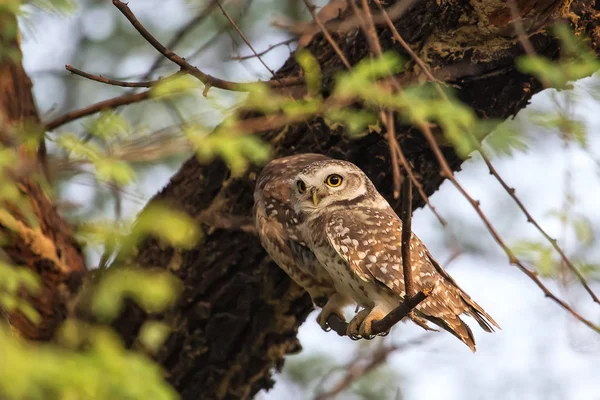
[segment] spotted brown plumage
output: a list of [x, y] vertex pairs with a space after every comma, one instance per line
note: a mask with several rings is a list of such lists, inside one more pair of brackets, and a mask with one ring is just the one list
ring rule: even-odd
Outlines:
[[[348, 334], [354, 336], [371, 337], [373, 321], [381, 319], [401, 302], [405, 294], [401, 252], [401, 220], [363, 172], [354, 164], [339, 160], [323, 159], [307, 164], [290, 184], [291, 201], [299, 222], [298, 227], [301, 236], [324, 270], [328, 272], [337, 293], [337, 299], [351, 299], [363, 308], [349, 324]], [[484, 330], [490, 332], [499, 325], [459, 287], [446, 271], [436, 262], [422, 242], [412, 233], [410, 244], [411, 267], [415, 289], [432, 289], [430, 296], [416, 308], [414, 320], [423, 327], [426, 319], [452, 333], [474, 351], [475, 343], [472, 331], [459, 317], [463, 313], [472, 316]]]
[[[257, 179], [254, 195], [254, 211], [255, 223], [262, 245], [271, 257], [293, 280], [307, 291], [316, 305], [323, 306], [335, 293], [333, 283], [328, 273], [317, 260], [312, 251], [306, 247], [306, 241], [302, 236], [298, 228], [302, 217], [296, 214], [290, 203], [291, 187], [295, 175], [307, 165], [315, 161], [328, 159], [324, 156], [319, 154], [304, 154], [276, 159], [267, 164]], [[335, 299], [319, 318], [320, 325], [326, 330], [325, 317], [333, 312], [344, 318], [340, 307], [333, 307]]]

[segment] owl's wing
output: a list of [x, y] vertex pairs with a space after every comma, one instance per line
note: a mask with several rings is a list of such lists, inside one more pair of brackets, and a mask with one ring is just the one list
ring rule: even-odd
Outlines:
[[[325, 231], [330, 244], [358, 277], [365, 282], [374, 281], [384, 285], [399, 296], [404, 296], [404, 283], [402, 271], [401, 248], [401, 227], [399, 227], [399, 219], [395, 220], [384, 210], [360, 207], [345, 211], [337, 212], [327, 220]], [[415, 286], [420, 290], [422, 285], [415, 282]]]
[[[401, 240], [402, 222], [392, 209], [379, 209], [358, 207], [351, 210], [338, 212], [329, 218], [326, 224], [326, 232], [329, 242], [341, 258], [345, 260], [357, 276], [365, 281], [375, 281], [385, 286], [400, 297], [404, 297], [405, 293], [401, 251]], [[459, 287], [446, 271], [435, 261], [419, 238], [412, 234], [410, 244], [411, 269], [414, 286], [418, 290], [433, 288], [432, 294], [417, 307], [417, 312], [429, 320], [452, 333], [474, 349], [474, 340], [471, 330], [459, 317], [463, 312], [473, 316], [484, 330], [491, 331], [492, 325], [498, 327], [495, 321]]]

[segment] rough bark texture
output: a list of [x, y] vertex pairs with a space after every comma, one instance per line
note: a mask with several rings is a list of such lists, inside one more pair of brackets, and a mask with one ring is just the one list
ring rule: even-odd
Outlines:
[[[222, 399], [247, 398], [272, 385], [271, 372], [283, 364], [284, 356], [300, 349], [296, 336], [298, 328], [312, 308], [308, 297], [268, 260], [257, 239], [242, 232], [206, 228], [206, 240], [193, 251], [178, 251], [149, 238], [139, 249], [138, 262], [147, 266], [168, 268], [184, 280], [185, 290], [181, 303], [166, 318], [173, 323], [174, 332], [158, 356], [172, 382], [185, 399]], [[460, 98], [483, 118], [508, 118], [524, 107], [532, 95], [541, 89], [540, 84], [530, 77], [520, 74], [515, 68], [514, 57], [523, 54], [511, 24], [511, 12], [506, 2], [501, 0], [422, 0], [416, 2], [396, 23], [399, 32], [423, 60], [432, 66], [435, 73], [457, 89]], [[353, 161], [364, 170], [387, 197], [391, 198], [392, 179], [388, 146], [382, 133], [372, 133], [357, 141], [350, 141], [341, 129], [332, 131], [318, 118], [261, 135], [272, 144], [277, 156], [306, 152], [318, 152]], [[156, 199], [166, 201], [196, 217], [208, 208], [214, 213], [250, 216], [256, 169], [242, 179], [233, 179], [219, 161], [203, 167], [194, 159], [189, 159]], [[559, 53], [559, 45], [545, 29], [554, 21], [564, 19], [579, 35], [591, 38], [591, 47], [597, 51], [600, 43], [599, 2], [590, 0], [516, 0], [524, 15], [524, 24], [536, 53], [555, 59]], [[24, 186], [44, 222], [41, 231], [54, 245], [56, 255], [71, 272], [84, 269], [79, 250], [72, 244], [69, 232], [38, 188], [30, 191]], [[3, 113], [17, 122], [35, 114], [28, 81], [19, 64], [2, 61], [0, 72], [0, 104]], [[397, 132], [399, 142], [418, 173], [428, 194], [433, 193], [441, 183], [438, 163], [419, 132], [399, 125]], [[60, 268], [51, 261], [56, 258], [28, 248], [25, 238], [16, 236], [13, 247], [6, 250], [13, 259], [41, 272], [51, 293], [46, 301], [49, 305], [59, 296]], [[307, 46], [319, 61], [324, 74], [326, 92], [334, 73], [343, 69], [340, 59], [319, 33]], [[335, 36], [352, 65], [368, 55], [368, 46], [359, 28]], [[132, 306], [116, 325], [126, 340], [132, 343], [145, 315]], [[393, 49], [409, 58], [384, 27], [379, 27], [378, 35], [384, 49]], [[291, 57], [278, 72], [279, 77], [297, 76], [301, 71]], [[421, 76], [418, 69], [410, 64], [401, 81], [415, 81]], [[444, 148], [451, 167], [457, 170], [462, 163], [450, 148]], [[60, 319], [55, 312], [45, 316], [51, 324]], [[42, 338], [48, 336], [45, 331], [27, 335]], [[413, 204], [421, 205], [418, 196]]]
[[[9, 179], [16, 182], [22, 194], [29, 199], [30, 204], [18, 205], [5, 202], [0, 203], [0, 236], [2, 249], [14, 264], [28, 267], [38, 273], [42, 280], [42, 288], [40, 294], [33, 300], [33, 304], [42, 317], [41, 324], [35, 325], [17, 311], [9, 316], [11, 325], [25, 337], [38, 340], [47, 340], [52, 336], [56, 328], [64, 319], [67, 313], [67, 302], [70, 296], [67, 281], [76, 273], [82, 273], [86, 270], [82, 254], [74, 240], [72, 232], [65, 221], [60, 217], [51, 200], [34, 178], [40, 174], [36, 152], [21, 144], [23, 128], [40, 130], [40, 122], [31, 90], [32, 83], [21, 65], [21, 56], [17, 35], [17, 22], [14, 16], [0, 13], [0, 47], [11, 50], [0, 54], [0, 143], [5, 146], [17, 148], [20, 156], [19, 162], [12, 171], [7, 171], [0, 178], [5, 181]], [[22, 206], [29, 208], [35, 217], [33, 221], [25, 217]]]

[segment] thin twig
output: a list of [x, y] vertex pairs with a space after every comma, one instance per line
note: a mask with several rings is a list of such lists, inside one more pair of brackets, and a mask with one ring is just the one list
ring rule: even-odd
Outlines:
[[514, 0], [509, 0], [508, 2], [510, 7], [511, 17], [514, 21], [513, 24], [518, 37], [519, 41], [522, 45], [526, 53], [531, 56], [535, 55], [535, 51], [531, 43], [528, 38], [523, 25], [522, 21], [522, 17], [518, 6]]
[[412, 184], [409, 179], [404, 181], [402, 192], [402, 206], [401, 217], [402, 223], [401, 250], [405, 290], [405, 295], [408, 297], [412, 297], [414, 292], [413, 283], [410, 255], [410, 241], [412, 233], [411, 228], [412, 212]]
[[[190, 64], [184, 59], [163, 45], [151, 34], [147, 30], [139, 21], [126, 3], [119, 0], [113, 0], [113, 3], [129, 21], [135, 29], [139, 32], [141, 36], [159, 52], [167, 58], [179, 66], [182, 70], [187, 72], [198, 79], [206, 85], [205, 94], [210, 87], [215, 87], [226, 90], [235, 91], [247, 91], [247, 87], [248, 83], [242, 84], [217, 78], [203, 72], [196, 67]], [[303, 78], [299, 77], [294, 77], [278, 81], [269, 81], [265, 83], [273, 87], [291, 86], [303, 82]]]
[[150, 98], [151, 91], [150, 89], [142, 92], [131, 94], [127, 94], [93, 104], [84, 108], [66, 113], [52, 120], [45, 124], [46, 130], [51, 131], [65, 124], [86, 116], [94, 114], [98, 112], [117, 108], [121, 106], [127, 105], [139, 102]]
[[365, 364], [364, 359], [355, 359], [346, 368], [347, 372], [341, 380], [335, 384], [333, 388], [325, 392], [320, 393], [315, 396], [315, 400], [324, 400], [334, 398], [345, 390], [354, 382], [379, 366], [384, 363], [389, 355], [397, 349], [393, 346], [383, 346], [371, 354], [370, 360]]
[[518, 206], [527, 218], [527, 222], [531, 223], [545, 238], [559, 254], [562, 260], [577, 277], [581, 284], [590, 295], [594, 302], [600, 304], [600, 300], [590, 287], [582, 273], [576, 268], [559, 245], [556, 239], [552, 238], [531, 215], [522, 202], [516, 195], [516, 190], [508, 185], [499, 174], [496, 170], [486, 154], [480, 151], [480, 153], [490, 172], [498, 181]]
[[334, 398], [348, 388], [354, 382], [386, 361], [387, 357], [394, 352], [400, 351], [411, 348], [424, 343], [432, 337], [431, 335], [423, 335], [414, 339], [408, 340], [398, 345], [384, 345], [380, 346], [373, 351], [369, 360], [365, 364], [363, 355], [361, 353], [344, 368], [347, 372], [341, 380], [328, 391], [319, 393], [315, 396], [315, 400], [324, 400]]
[[431, 210], [442, 226], [447, 227], [447, 221], [440, 215], [435, 207], [431, 204], [428, 196], [427, 196], [421, 183], [416, 177], [412, 168], [411, 168], [405, 155], [396, 139], [395, 129], [395, 125], [392, 112], [390, 112], [388, 118], [382, 120], [388, 132], [388, 142], [391, 138], [391, 144], [393, 152], [392, 154], [396, 154], [401, 164], [409, 178], [417, 189], [421, 198]]
[[407, 159], [399, 144], [396, 147], [396, 151], [400, 160], [400, 162], [419, 193], [419, 194], [443, 227], [447, 227], [447, 222], [438, 212], [436, 208], [432, 205], [428, 196], [427, 196], [421, 183], [416, 177], [412, 169], [409, 164]]
[[260, 62], [271, 74], [277, 81], [278, 79], [275, 73], [264, 61], [261, 57], [256, 51], [250, 42], [245, 36], [235, 22], [229, 15], [219, 0], [216, 0], [216, 2], [221, 11], [230, 24], [253, 53], [257, 57]]
[[395, 133], [395, 123], [393, 113], [394, 112], [388, 109], [387, 118], [383, 111], [381, 111], [381, 118], [386, 126], [387, 130], [387, 138], [389, 145], [392, 166], [393, 180], [394, 184], [393, 195], [394, 199], [398, 198], [400, 194], [400, 189], [402, 177], [400, 173], [400, 170], [398, 158], [398, 153], [396, 149], [399, 145], [396, 138]]
[[297, 41], [297, 38], [291, 38], [284, 41], [271, 45], [266, 49], [260, 52], [258, 52], [255, 56], [255, 54], [244, 56], [235, 56], [231, 57], [231, 60], [242, 61], [250, 59], [258, 56], [262, 56], [266, 54], [276, 48], [285, 45], [289, 46], [293, 42]]
[[[373, 18], [368, 4], [368, 0], [362, 0], [362, 9], [366, 17], [368, 24], [366, 27], [366, 37], [369, 42], [372, 49], [375, 49], [375, 55], [381, 56], [383, 51], [380, 44], [377, 34]], [[354, 6], [355, 6], [353, 0], [348, 0]]]
[[312, 4], [309, 0], [303, 0], [307, 8], [311, 14], [315, 22], [319, 27], [327, 41], [332, 47], [346, 68], [349, 70], [352, 68], [351, 65], [338, 45], [330, 34], [325, 26], [320, 19], [316, 12], [316, 6]]
[[[374, 0], [376, 4], [377, 4], [381, 11], [381, 15], [392, 32], [393, 37], [405, 50], [411, 57], [430, 81], [439, 83], [439, 81], [434, 77], [425, 63], [418, 56], [412, 49], [399, 33], [380, 1], [381, 0]], [[441, 94], [445, 97], [445, 93], [441, 90]], [[436, 88], [440, 89], [438, 85], [436, 85]]]
[[[168, 48], [175, 48], [192, 29], [203, 20], [208, 17], [213, 10], [216, 6], [216, 2], [213, 0], [208, 4], [204, 8], [196, 17], [191, 20], [184, 26], [180, 29], [166, 46]], [[146, 74], [145, 74], [143, 79], [149, 79], [165, 58], [160, 54], [155, 60]]]
[[[146, 87], [146, 88], [154, 86], [158, 83], [162, 81], [163, 78], [150, 81], [132, 82], [122, 81], [109, 78], [105, 77], [101, 75], [97, 75], [91, 74], [76, 68], [68, 64], [64, 66], [68, 71], [76, 75], [81, 76], [90, 80], [106, 84], [116, 86], [133, 88]], [[164, 79], [169, 79], [182, 73], [178, 72]]]

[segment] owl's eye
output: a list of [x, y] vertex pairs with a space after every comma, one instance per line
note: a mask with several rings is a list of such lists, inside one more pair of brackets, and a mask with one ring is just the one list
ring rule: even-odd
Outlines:
[[331, 187], [336, 187], [340, 186], [343, 180], [343, 179], [340, 175], [336, 174], [331, 174], [333, 175], [329, 175], [326, 180], [326, 184], [330, 186]]
[[298, 180], [297, 183], [298, 192], [301, 194], [305, 192], [306, 191], [306, 187], [305, 183], [301, 180]]

